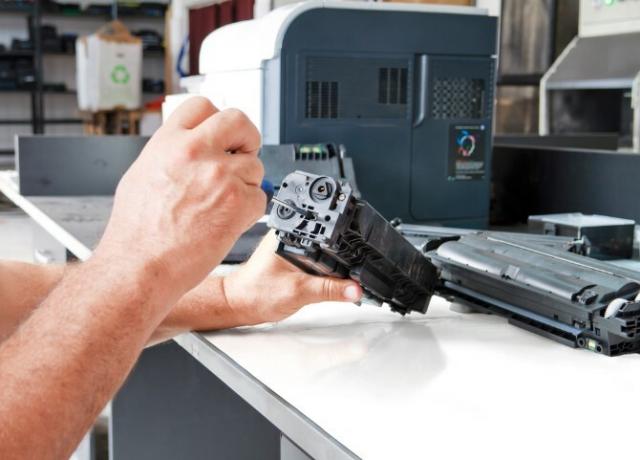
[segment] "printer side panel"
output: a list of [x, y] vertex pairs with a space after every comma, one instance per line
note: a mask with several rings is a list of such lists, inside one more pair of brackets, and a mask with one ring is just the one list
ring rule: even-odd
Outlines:
[[[359, 186], [366, 190], [364, 198], [373, 203], [389, 218], [399, 215], [407, 216], [409, 212], [411, 153], [411, 116], [408, 100], [409, 87], [407, 82], [405, 89], [404, 103], [378, 104], [377, 78], [369, 78], [370, 75], [377, 75], [380, 68], [395, 69], [396, 73], [408, 73], [412, 65], [410, 55], [362, 53], [356, 50], [351, 51], [347, 49], [340, 52], [301, 51], [291, 60], [287, 55], [284, 98], [286, 108], [282, 115], [284, 126], [283, 137], [288, 143], [292, 138], [299, 142], [313, 142], [330, 141], [345, 145], [348, 154], [353, 160]], [[403, 88], [399, 88], [396, 98], [401, 101]]]
[[282, 84], [281, 63], [280, 58], [275, 58], [270, 60], [264, 61], [261, 76], [262, 97], [261, 106], [261, 120], [262, 124], [258, 126], [261, 132], [263, 145], [276, 145], [286, 143], [281, 141], [281, 132], [280, 128], [282, 119], [281, 91]]
[[215, 106], [221, 110], [229, 108], [237, 108], [243, 111], [257, 127], [262, 128], [264, 123], [263, 116], [263, 71], [260, 67], [255, 69], [243, 69], [231, 71], [220, 71], [207, 74], [199, 89], [199, 93], [210, 100]]
[[417, 99], [424, 101], [424, 118], [416, 123], [413, 130], [411, 182], [411, 215], [418, 221], [438, 219], [450, 226], [469, 228], [488, 228], [491, 171], [494, 62], [492, 58], [464, 56], [445, 56], [423, 55], [417, 59], [427, 63], [418, 71], [417, 80], [424, 79], [425, 85]]
[[[493, 64], [496, 42], [496, 19], [487, 16], [462, 14], [320, 8], [305, 12], [296, 18], [285, 31], [280, 58], [280, 142], [342, 142], [353, 159], [358, 182], [364, 197], [388, 218], [399, 217], [408, 222], [434, 222], [452, 225], [484, 227], [488, 221], [491, 144], [491, 119], [493, 103]], [[437, 95], [439, 105], [433, 106]]]

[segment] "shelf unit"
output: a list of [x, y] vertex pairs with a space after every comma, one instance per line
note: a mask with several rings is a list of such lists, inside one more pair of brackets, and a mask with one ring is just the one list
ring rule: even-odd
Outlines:
[[[76, 19], [102, 19], [107, 20], [111, 19], [111, 6], [90, 6], [86, 9], [81, 9], [78, 5], [64, 4], [57, 4], [49, 1], [35, 0], [29, 3], [25, 2], [9, 2], [0, 0], [0, 15], [13, 14], [24, 19], [26, 28], [32, 25], [33, 50], [12, 50], [8, 49], [0, 51], [0, 59], [32, 59], [35, 78], [32, 88], [0, 88], [0, 93], [19, 93], [29, 95], [31, 110], [30, 118], [18, 118], [14, 117], [0, 118], [0, 126], [15, 125], [30, 125], [33, 134], [44, 134], [46, 125], [81, 124], [83, 119], [77, 118], [46, 118], [44, 112], [44, 94], [60, 94], [75, 95], [76, 91], [72, 89], [57, 90], [46, 87], [47, 83], [43, 67], [43, 56], [62, 56], [75, 57], [75, 52], [63, 52], [43, 50], [40, 34], [44, 18], [50, 17]], [[118, 17], [123, 19], [130, 18], [154, 20], [163, 20], [166, 10], [166, 5], [161, 3], [155, 4], [144, 4], [132, 6], [124, 4], [118, 4]], [[164, 58], [164, 50], [146, 50], [142, 52], [144, 58]], [[163, 93], [157, 92], [143, 92], [148, 95]], [[0, 149], [0, 154], [8, 151]]]
[[[34, 0], [33, 2], [17, 1], [0, 1], [0, 13], [32, 13], [36, 3], [41, 4], [41, 14], [45, 16], [81, 17], [100, 18], [111, 19], [111, 5], [89, 5], [85, 10], [76, 4], [59, 4], [44, 0]], [[155, 3], [146, 3], [135, 6], [128, 4], [118, 2], [118, 16], [123, 17], [164, 18], [166, 11], [166, 4], [161, 2]]]
[[[504, 69], [500, 68], [498, 77], [496, 82], [497, 86], [537, 87], [543, 74], [538, 72], [510, 74], [503, 71]], [[557, 0], [548, 0], [548, 27], [546, 32], [549, 36], [547, 53], [549, 61], [548, 66], [552, 64], [556, 54], [556, 39], [557, 15], [558, 9]], [[504, 21], [500, 21], [500, 32], [499, 36], [502, 37], [504, 33]], [[503, 10], [500, 17], [504, 18], [504, 5], [502, 5]]]

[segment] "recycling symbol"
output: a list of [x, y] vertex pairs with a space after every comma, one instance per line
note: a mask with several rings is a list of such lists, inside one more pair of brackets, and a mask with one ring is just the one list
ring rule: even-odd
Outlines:
[[119, 84], [125, 84], [129, 82], [130, 76], [129, 72], [125, 66], [121, 64], [117, 64], [113, 69], [111, 73], [111, 78], [114, 83]]

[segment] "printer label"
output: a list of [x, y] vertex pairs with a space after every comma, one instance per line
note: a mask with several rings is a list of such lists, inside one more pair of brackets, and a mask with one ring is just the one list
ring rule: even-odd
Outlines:
[[450, 128], [450, 137], [448, 157], [448, 180], [480, 180], [484, 178], [485, 174], [485, 158], [484, 145], [485, 125], [452, 125]]

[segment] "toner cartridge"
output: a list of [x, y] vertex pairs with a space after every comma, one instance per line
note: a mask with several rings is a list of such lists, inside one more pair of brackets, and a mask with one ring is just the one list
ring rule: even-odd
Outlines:
[[268, 225], [276, 229], [279, 244], [276, 253], [310, 273], [351, 278], [359, 282], [367, 294], [379, 303], [388, 303], [392, 310], [405, 314], [414, 311], [425, 313], [433, 293], [469, 305], [477, 310], [507, 317], [510, 323], [570, 346], [584, 348], [607, 356], [640, 351], [640, 273], [580, 255], [582, 242], [545, 236], [497, 232], [393, 226], [365, 201], [355, 198], [349, 185], [328, 177], [296, 171], [286, 177], [274, 202]]
[[433, 291], [437, 281], [436, 269], [418, 250], [399, 233], [374, 209], [366, 202], [355, 198], [352, 187], [346, 182], [341, 183], [332, 178], [297, 171], [288, 175], [282, 183], [270, 215], [269, 226], [276, 229], [279, 241], [277, 253], [297, 266], [310, 273], [352, 278], [360, 283], [366, 295], [378, 303], [387, 302], [393, 310], [404, 314], [410, 311], [426, 312]]

